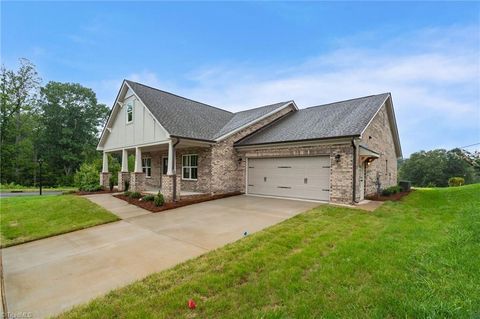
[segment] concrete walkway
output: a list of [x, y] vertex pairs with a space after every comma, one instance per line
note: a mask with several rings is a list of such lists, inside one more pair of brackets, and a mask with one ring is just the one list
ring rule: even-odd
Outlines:
[[86, 302], [115, 288], [124, 286], [149, 274], [160, 271], [219, 247], [242, 238], [244, 231], [252, 233], [319, 205], [317, 203], [258, 197], [238, 196], [206, 202], [157, 213], [151, 213], [139, 208], [134, 209], [124, 202], [109, 195], [90, 195], [89, 198], [112, 211], [124, 220], [3, 249], [3, 262], [7, 304], [9, 312], [31, 312], [34, 318], [40, 318], [57, 314], [70, 308], [75, 305]]
[[103, 207], [119, 217], [121, 219], [127, 219], [133, 217], [149, 214], [152, 212], [144, 209], [117, 198], [109, 194], [95, 194], [93, 195], [88, 195], [82, 196]]

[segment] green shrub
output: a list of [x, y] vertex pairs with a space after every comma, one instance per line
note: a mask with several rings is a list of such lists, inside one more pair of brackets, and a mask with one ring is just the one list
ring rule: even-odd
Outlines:
[[144, 201], [154, 201], [155, 195], [149, 194], [142, 197], [143, 202]]
[[126, 196], [130, 197], [128, 196], [130, 196], [131, 192], [127, 190], [128, 191], [124, 191], [123, 195]]
[[402, 188], [399, 186], [393, 186], [386, 188], [382, 190], [382, 195], [385, 196], [389, 196], [398, 193], [402, 191]]
[[124, 187], [125, 185], [124, 190], [127, 191], [129, 190], [130, 183], [128, 180], [124, 182]]
[[131, 198], [135, 198], [137, 199], [142, 197], [141, 193], [139, 192], [131, 192], [129, 196]]
[[99, 184], [99, 173], [96, 168], [94, 164], [83, 163], [75, 174], [74, 179], [75, 186], [79, 188], [79, 190], [89, 192], [101, 190], [101, 186]]
[[464, 178], [460, 177], [451, 177], [448, 181], [448, 185], [451, 187], [455, 187], [464, 185], [465, 183], [465, 182]]
[[155, 196], [154, 201], [155, 204], [158, 208], [158, 206], [162, 206], [164, 203], [165, 202], [163, 194], [161, 194], [160, 192]]

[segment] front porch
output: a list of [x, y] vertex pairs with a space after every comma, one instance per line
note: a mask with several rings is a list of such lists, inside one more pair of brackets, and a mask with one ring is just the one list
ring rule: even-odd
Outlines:
[[[100, 183], [104, 188], [108, 188], [111, 174], [108, 170], [108, 154], [121, 154], [121, 169], [118, 173], [118, 191], [123, 191], [127, 188], [132, 191], [152, 194], [156, 194], [160, 191], [167, 202], [176, 201], [181, 197], [211, 194], [210, 184], [211, 168], [211, 153], [210, 144], [203, 142], [180, 139], [174, 139], [152, 144], [107, 151], [103, 151], [103, 168], [100, 177]], [[134, 167], [133, 172], [128, 170], [128, 157], [134, 155]]]

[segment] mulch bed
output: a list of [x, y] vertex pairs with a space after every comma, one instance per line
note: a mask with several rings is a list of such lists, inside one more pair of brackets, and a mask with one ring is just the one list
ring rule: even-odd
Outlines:
[[224, 198], [234, 196], [240, 195], [240, 192], [236, 192], [232, 193], [223, 194], [215, 195], [210, 195], [206, 194], [198, 195], [183, 196], [179, 201], [175, 202], [166, 203], [162, 206], [156, 206], [153, 201], [142, 201], [139, 199], [131, 198], [122, 194], [112, 195], [115, 197], [123, 200], [129, 203], [150, 211], [155, 213], [167, 210], [185, 206], [212, 200]]
[[366, 198], [370, 200], [381, 201], [398, 201], [412, 192], [414, 190], [410, 190], [410, 191], [396, 193], [389, 196], [379, 195], [375, 195], [367, 196]]

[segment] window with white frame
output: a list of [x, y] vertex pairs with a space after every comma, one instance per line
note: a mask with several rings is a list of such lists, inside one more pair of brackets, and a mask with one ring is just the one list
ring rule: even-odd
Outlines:
[[151, 177], [151, 158], [149, 157], [144, 157], [146, 158], [142, 158], [142, 169], [143, 171], [146, 175], [146, 177]]
[[198, 162], [198, 155], [194, 154], [190, 154], [188, 155], [183, 155], [182, 158], [182, 179], [189, 180], [197, 180]]
[[126, 107], [126, 121], [127, 123], [131, 123], [133, 120], [133, 102], [129, 102]]

